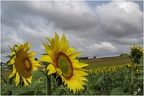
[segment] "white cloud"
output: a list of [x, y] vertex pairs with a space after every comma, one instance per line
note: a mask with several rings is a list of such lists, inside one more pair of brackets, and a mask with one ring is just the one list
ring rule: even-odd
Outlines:
[[128, 52], [129, 45], [134, 43], [142, 45], [142, 41], [143, 37], [142, 32], [142, 24], [143, 14], [140, 10], [138, 4], [131, 2], [110, 2], [94, 7], [90, 7], [87, 3], [83, 1], [65, 2], [64, 1], [60, 2], [50, 2], [52, 1], [45, 2], [41, 2], [37, 1], [33, 2], [18, 2], [2, 2], [2, 12], [1, 10], [2, 18], [2, 55], [11, 52], [7, 46], [11, 46], [14, 44], [29, 41], [33, 46], [31, 50], [36, 51], [38, 57], [44, 53], [44, 49], [41, 43], [47, 43], [45, 37], [50, 37], [50, 38], [54, 37], [54, 32], [58, 33], [60, 37], [65, 34], [70, 44], [70, 47], [74, 46], [77, 50], [75, 51], [82, 51], [82, 56], [97, 56], [118, 55], [122, 52]]
[[55, 23], [56, 27], [62, 28], [64, 30], [77, 30], [86, 29], [90, 27], [90, 28], [94, 26], [92, 25], [96, 25], [98, 21], [97, 22], [98, 18], [96, 16], [89, 7], [86, 3], [81, 1], [81, 2], [60, 2], [56, 1], [58, 2], [32, 2], [32, 6], [35, 12], [39, 13], [49, 20]]
[[116, 40], [116, 42], [118, 42], [120, 44], [130, 45], [133, 44], [141, 44], [142, 41], [143, 43], [143, 38], [141, 37], [137, 38], [133, 37], [134, 38], [121, 38]]
[[10, 48], [8, 47], [11, 47], [15, 44], [19, 43], [23, 43], [25, 41], [19, 37], [18, 34], [17, 35], [15, 31], [17, 31], [12, 28], [6, 27], [6, 26], [2, 24], [2, 30], [3, 30], [1, 34], [1, 43], [2, 41], [1, 46], [1, 52], [4, 53], [10, 51]]
[[99, 44], [93, 44], [89, 46], [87, 46], [87, 49], [90, 51], [94, 51], [98, 52], [101, 51], [105, 51], [106, 53], [106, 51], [110, 52], [114, 52], [117, 51], [117, 48], [109, 42], [103, 42]]
[[108, 34], [112, 36], [115, 36], [119, 38], [119, 37], [123, 37], [131, 34], [136, 34], [134, 35], [141, 33], [142, 33], [142, 20], [143, 16], [142, 18], [143, 13], [140, 11], [139, 7], [136, 3], [132, 2], [110, 2], [112, 3], [104, 4], [101, 6], [97, 6], [96, 9], [96, 13], [100, 16], [101, 20], [101, 24], [100, 26], [103, 30], [104, 34]]

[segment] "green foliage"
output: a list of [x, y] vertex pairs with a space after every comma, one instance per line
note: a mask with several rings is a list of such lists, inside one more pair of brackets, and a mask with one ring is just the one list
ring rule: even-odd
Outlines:
[[2, 90], [2, 95], [8, 95], [10, 91], [11, 93], [12, 91], [12, 95], [19, 95], [17, 94], [22, 95], [35, 95], [40, 93], [42, 94], [40, 95], [45, 94], [46, 91], [43, 91], [46, 89], [44, 84], [45, 78], [45, 74], [44, 76], [45, 73], [44, 72], [40, 70], [37, 70], [33, 72], [32, 75], [33, 76], [32, 83], [25, 87], [22, 85], [15, 86], [15, 84], [3, 84], [2, 87], [3, 92]]
[[87, 76], [88, 81], [91, 81], [86, 83], [88, 84], [85, 86], [85, 90], [81, 93], [87, 95], [92, 95], [97, 94], [97, 90], [96, 89], [98, 85], [99, 87], [99, 85], [103, 79], [103, 76], [102, 75], [98, 75], [92, 74]]
[[142, 66], [143, 66], [143, 62], [144, 58], [143, 55], [140, 59], [140, 61], [139, 65]]
[[118, 88], [114, 88], [111, 92], [110, 95], [125, 95], [123, 91], [123, 88], [121, 87], [116, 87]]
[[44, 71], [40, 70], [37, 70], [35, 71], [32, 72], [33, 79], [32, 77], [32, 82], [31, 86], [34, 87], [40, 82], [43, 76], [45, 76], [45, 75]]
[[[78, 92], [77, 95], [135, 95], [133, 94], [139, 95], [143, 95], [143, 74], [140, 74], [138, 75], [135, 70], [134, 73], [134, 82], [132, 85], [131, 80], [131, 67], [126, 68], [120, 69], [114, 72], [110, 73], [90, 74], [86, 77], [88, 81], [84, 87], [85, 87], [84, 90]], [[18, 85], [16, 88], [15, 84], [8, 84], [2, 83], [2, 95], [8, 95], [8, 90], [11, 91], [12, 91], [12, 95], [46, 95], [46, 76], [44, 72], [40, 70], [39, 70], [32, 72], [33, 80], [32, 78], [32, 82], [29, 86], [25, 87], [21, 86], [23, 85]], [[56, 80], [54, 74], [52, 77], [51, 75], [52, 83], [52, 95], [73, 95], [73, 93], [69, 91], [69, 89], [65, 86], [62, 83], [61, 78], [57, 77], [57, 79]], [[142, 72], [142, 68], [141, 64], [134, 68], [138, 68], [139, 72]], [[141, 59], [141, 61], [140, 64], [142, 61]]]

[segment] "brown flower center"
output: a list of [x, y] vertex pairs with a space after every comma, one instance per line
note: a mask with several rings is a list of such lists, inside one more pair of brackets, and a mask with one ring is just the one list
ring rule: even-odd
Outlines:
[[72, 64], [68, 56], [61, 52], [59, 52], [56, 59], [56, 64], [58, 68], [62, 71], [62, 75], [67, 79], [70, 79], [73, 75], [73, 69]]
[[27, 54], [23, 51], [21, 51], [16, 54], [16, 58], [15, 65], [16, 69], [20, 76], [22, 76], [26, 78], [29, 78], [31, 76], [32, 68], [32, 64], [30, 60], [27, 56]]
[[27, 57], [25, 61], [24, 62], [26, 63], [24, 63], [26, 67], [26, 68], [30, 68], [31, 64], [31, 63]]

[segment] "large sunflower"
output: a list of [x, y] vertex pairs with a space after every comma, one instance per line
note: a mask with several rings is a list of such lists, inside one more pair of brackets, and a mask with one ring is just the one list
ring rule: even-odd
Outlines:
[[37, 70], [38, 68], [36, 67], [40, 66], [40, 64], [32, 58], [35, 54], [35, 52], [29, 52], [28, 54], [28, 52], [31, 47], [30, 45], [29, 47], [29, 42], [26, 42], [24, 45], [20, 44], [15, 45], [11, 50], [12, 50], [12, 54], [11, 52], [10, 57], [11, 58], [9, 62], [9, 65], [12, 65], [12, 72], [9, 76], [9, 78], [10, 78], [14, 77], [15, 79], [14, 80], [16, 84], [16, 87], [20, 82], [20, 80], [22, 80], [24, 84], [24, 86], [27, 86], [29, 82], [30, 84], [32, 79], [32, 78], [31, 74], [33, 70]]
[[46, 69], [48, 73], [46, 74], [50, 75], [54, 73], [56, 73], [62, 78], [62, 82], [64, 82], [64, 85], [67, 85], [71, 92], [72, 89], [74, 93], [82, 89], [84, 89], [83, 85], [85, 85], [84, 81], [88, 81], [87, 80], [84, 76], [88, 75], [83, 68], [84, 67], [89, 65], [78, 61], [76, 58], [78, 56], [82, 53], [80, 52], [73, 53], [75, 50], [75, 48], [69, 48], [69, 44], [65, 37], [65, 35], [62, 36], [61, 40], [59, 40], [59, 37], [57, 33], [55, 33], [55, 38], [46, 38], [50, 43], [50, 45], [44, 44], [43, 45], [47, 54], [42, 56], [39, 61], [48, 62], [50, 63], [47, 67]]

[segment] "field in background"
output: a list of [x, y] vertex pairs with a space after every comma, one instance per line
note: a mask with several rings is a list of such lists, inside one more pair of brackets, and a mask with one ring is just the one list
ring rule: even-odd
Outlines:
[[129, 63], [131, 63], [131, 61], [129, 57], [125, 57], [115, 56], [113, 57], [109, 57], [101, 58], [89, 59], [84, 61], [89, 64], [89, 68], [94, 69], [92, 68], [104, 67], [117, 65], [121, 65]]
[[[130, 61], [129, 57], [125, 57], [115, 56], [113, 57], [109, 57], [101, 58], [97, 58], [93, 59], [83, 60], [85, 63], [89, 64], [89, 68], [92, 69], [99, 68], [97, 67], [101, 68], [99, 67], [104, 67], [118, 65], [122, 65], [127, 63], [131, 63], [131, 59]], [[10, 74], [10, 70], [8, 70], [6, 69], [2, 74], [7, 81], [8, 79], [8, 75]], [[39, 69], [43, 69], [44, 67], [44, 65], [43, 65], [39, 67]]]
[[[89, 95], [108, 95], [112, 94], [113, 95], [117, 95], [122, 94], [120, 95], [129, 94], [134, 94], [134, 89], [135, 90], [139, 90], [141, 91], [137, 94], [143, 94], [143, 89], [141, 81], [142, 82], [143, 82], [142, 75], [139, 73], [142, 73], [142, 68], [137, 66], [135, 67], [134, 72], [134, 76], [136, 76], [136, 78], [132, 80], [134, 80], [134, 82], [138, 82], [139, 83], [134, 83], [134, 87], [132, 87], [131, 83], [129, 83], [132, 77], [131, 78], [131, 63], [132, 63], [129, 57], [125, 56], [115, 56], [111, 57], [99, 58], [83, 59], [83, 61], [81, 58], [80, 63], [81, 61], [90, 65], [87, 67], [89, 68], [85, 67], [88, 69], [88, 73], [89, 75], [85, 78], [90, 82], [87, 82], [85, 87], [86, 89], [80, 94]], [[8, 91], [5, 89], [10, 88], [10, 90], [12, 90], [13, 94], [18, 94], [23, 93], [30, 94], [26, 92], [29, 91], [30, 93], [34, 91], [32, 90], [36, 90], [33, 94], [45, 95], [46, 93], [46, 87], [44, 83], [46, 83], [44, 75], [42, 78], [40, 73], [39, 76], [37, 72], [42, 69], [46, 66], [43, 64], [39, 68], [39, 70], [37, 71], [35, 71], [36, 73], [37, 74], [33, 75], [35, 79], [36, 78], [37, 78], [33, 84], [30, 86], [36, 86], [34, 87], [29, 87], [28, 89], [23, 87], [20, 87], [25, 89], [24, 91], [22, 88], [22, 90], [15, 87], [13, 87], [17, 89], [15, 91], [9, 87], [10, 86], [5, 84], [5, 81], [8, 82], [8, 77], [11, 72], [11, 70], [8, 70], [6, 65], [2, 67], [3, 70], [1, 74], [2, 78], [1, 77], [2, 90], [3, 94], [7, 94]], [[59, 86], [54, 92], [53, 94], [59, 94], [64, 91], [64, 86]], [[64, 94], [67, 94], [72, 95], [70, 91], [69, 93], [68, 89]], [[128, 66], [129, 65], [125, 65], [129, 63], [130, 65]], [[131, 91], [132, 89], [133, 91]], [[53, 78], [54, 80], [54, 77]], [[2, 79], [3, 78], [5, 79]], [[20, 91], [17, 91], [18, 90]]]

